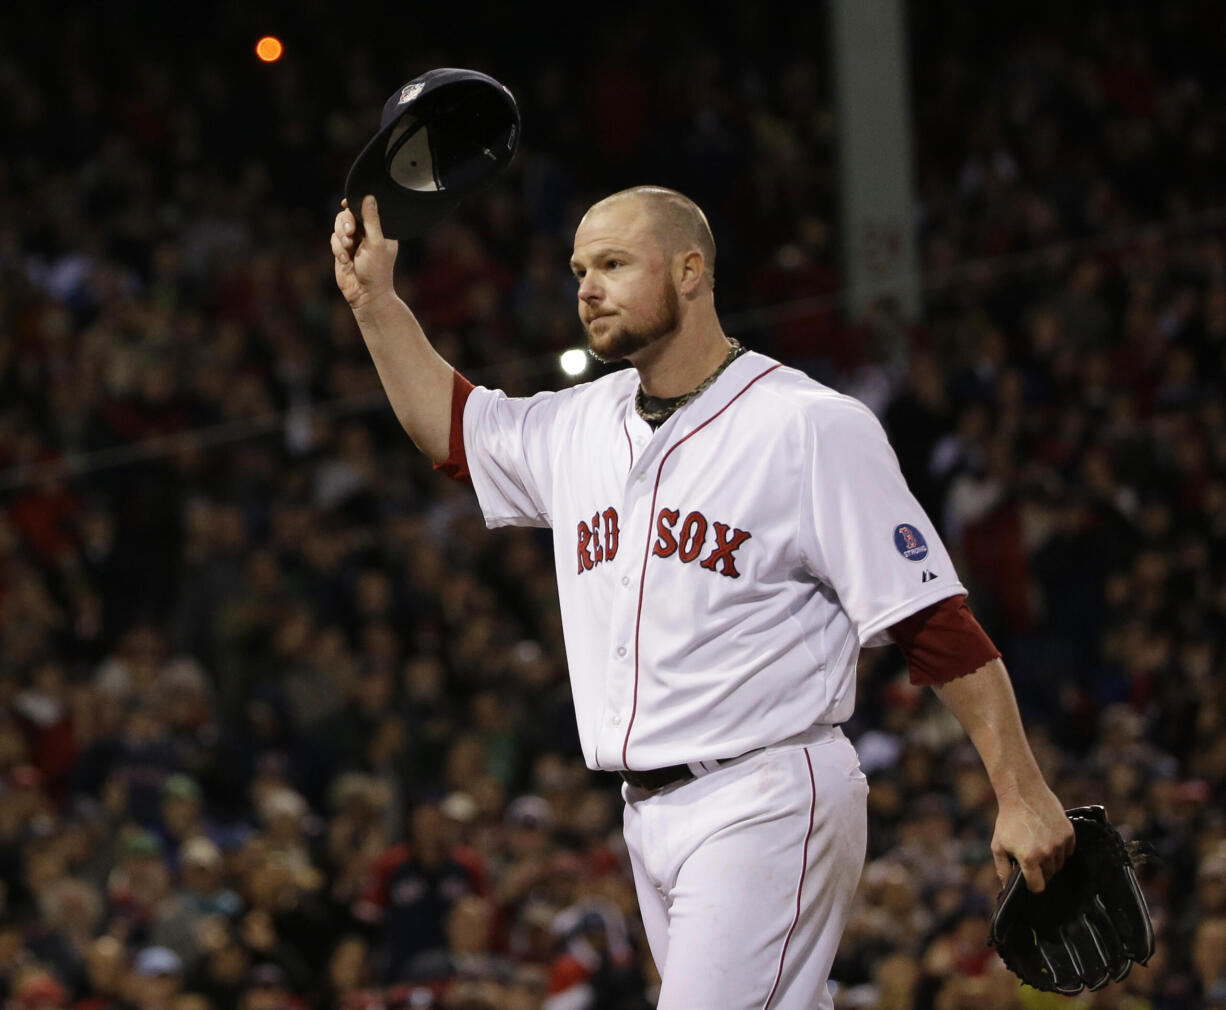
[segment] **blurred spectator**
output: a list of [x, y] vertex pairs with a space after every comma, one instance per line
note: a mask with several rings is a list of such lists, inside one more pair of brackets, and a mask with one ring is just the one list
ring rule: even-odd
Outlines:
[[284, 972], [275, 962], [255, 965], [248, 974], [238, 1004], [238, 1010], [305, 1010], [307, 1004], [293, 994], [290, 989]]
[[1191, 954], [1194, 971], [1205, 1006], [1218, 1006], [1226, 1003], [1226, 917], [1214, 916], [1203, 920], [1198, 924], [1194, 935]]
[[182, 991], [183, 975], [183, 962], [179, 956], [166, 947], [152, 946], [139, 951], [133, 964], [130, 998], [137, 1010], [169, 1010], [173, 1000]]
[[406, 965], [405, 974], [410, 980], [444, 986], [451, 981], [467, 979], [501, 979], [510, 973], [510, 964], [494, 951], [496, 908], [490, 900], [476, 895], [465, 895], [456, 899], [447, 913], [445, 925], [445, 947], [423, 949]]
[[544, 1005], [550, 1009], [594, 1010], [600, 1006], [628, 1010], [643, 1006], [644, 983], [630, 943], [627, 927], [620, 911], [610, 902], [598, 899], [585, 899], [560, 912], [552, 924], [553, 932], [563, 940], [563, 949], [550, 966], [549, 989], [550, 996]]
[[105, 934], [94, 940], [85, 956], [86, 978], [84, 988], [88, 994], [73, 1005], [73, 1010], [119, 1010], [123, 1007], [128, 973], [124, 943], [114, 936]]
[[424, 797], [412, 810], [407, 840], [386, 850], [375, 865], [368, 888], [352, 911], [359, 920], [380, 925], [382, 975], [391, 982], [411, 979], [413, 960], [425, 952], [447, 948], [445, 924], [451, 909], [462, 896], [481, 890], [476, 868], [458, 860], [448, 840], [440, 800]]
[[328, 962], [326, 984], [315, 1003], [322, 1010], [343, 1005], [349, 997], [366, 989], [371, 983], [369, 944], [360, 934], [347, 934], [340, 938], [331, 952]]
[[13, 992], [15, 1010], [61, 1010], [68, 996], [67, 989], [50, 974], [34, 971], [26, 974], [18, 981]]

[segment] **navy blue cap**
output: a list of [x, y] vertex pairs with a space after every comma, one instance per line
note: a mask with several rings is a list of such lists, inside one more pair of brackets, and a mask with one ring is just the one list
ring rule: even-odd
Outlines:
[[380, 129], [356, 159], [346, 178], [345, 193], [351, 211], [360, 216], [361, 201], [368, 193], [376, 196], [383, 233], [393, 239], [416, 237], [453, 210], [465, 198], [489, 185], [509, 164], [517, 148], [521, 124], [517, 105], [509, 89], [484, 73], [457, 68], [441, 68], [427, 72], [404, 85], [389, 97], [383, 108]]

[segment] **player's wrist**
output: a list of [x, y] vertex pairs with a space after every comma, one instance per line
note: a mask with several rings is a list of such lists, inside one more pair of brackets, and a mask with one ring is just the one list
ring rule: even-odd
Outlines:
[[1020, 767], [1013, 765], [996, 770], [995, 775], [989, 769], [989, 777], [1000, 808], [1019, 806], [1034, 808], [1055, 801], [1054, 795], [1044, 779], [1037, 765], [1032, 762], [1026, 762]]
[[391, 284], [371, 290], [358, 292], [348, 303], [359, 325], [376, 322], [390, 311], [394, 311], [396, 307], [401, 301]]

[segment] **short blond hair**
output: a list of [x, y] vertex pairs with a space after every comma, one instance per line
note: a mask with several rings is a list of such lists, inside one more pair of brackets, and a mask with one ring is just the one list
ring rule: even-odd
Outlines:
[[714, 289], [714, 268], [716, 256], [716, 245], [707, 217], [695, 202], [678, 191], [661, 186], [643, 185], [621, 190], [606, 197], [593, 206], [593, 210], [607, 203], [633, 198], [638, 200], [647, 208], [661, 246], [669, 255], [696, 250], [704, 257], [704, 279], [710, 288]]

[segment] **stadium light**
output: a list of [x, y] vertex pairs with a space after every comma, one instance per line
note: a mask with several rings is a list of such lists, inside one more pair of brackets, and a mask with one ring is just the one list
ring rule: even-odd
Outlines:
[[584, 348], [570, 348], [559, 355], [559, 365], [561, 369], [567, 376], [576, 377], [585, 373], [589, 365], [589, 356]]

